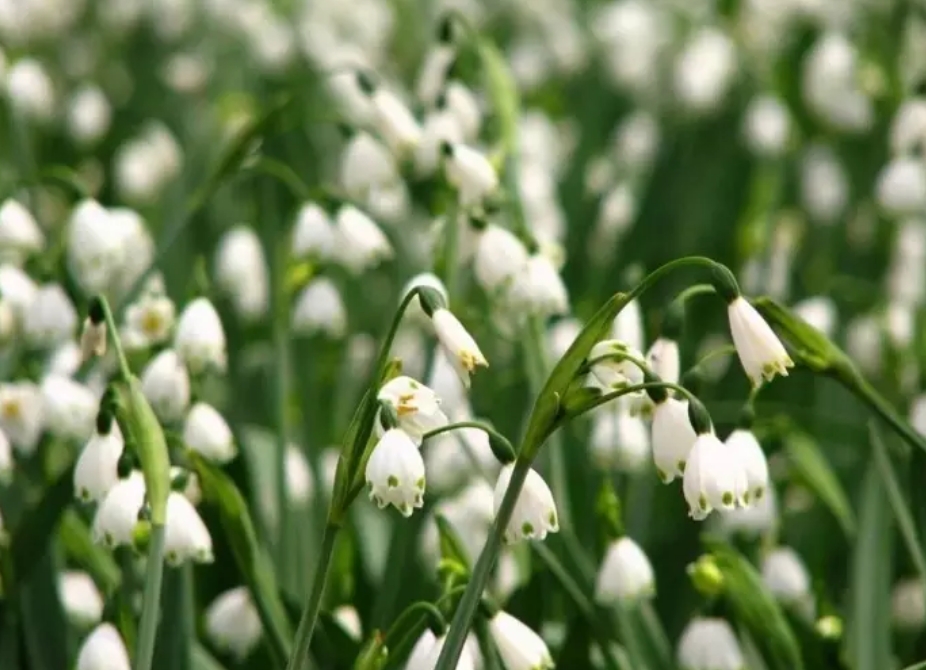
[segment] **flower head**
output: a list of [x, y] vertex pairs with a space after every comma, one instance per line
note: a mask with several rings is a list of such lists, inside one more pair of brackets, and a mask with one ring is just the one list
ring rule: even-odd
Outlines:
[[499, 611], [489, 620], [489, 631], [502, 659], [505, 666], [509, 670], [548, 670], [554, 667], [552, 657], [546, 644], [540, 636], [518, 619], [503, 611]]
[[775, 333], [754, 307], [741, 295], [728, 304], [728, 314], [732, 339], [743, 368], [755, 387], [759, 386], [764, 380], [769, 381], [777, 374], [787, 376], [788, 368], [793, 366], [793, 362]]
[[102, 623], [94, 629], [84, 641], [79, 650], [75, 667], [76, 670], [131, 670], [131, 665], [125, 644], [116, 628], [111, 623]]
[[61, 375], [49, 375], [41, 382], [42, 410], [45, 427], [55, 435], [64, 439], [80, 441], [88, 439], [92, 433], [98, 406], [97, 396], [86, 386]]
[[212, 303], [206, 298], [201, 297], [190, 302], [182, 312], [178, 321], [174, 345], [178, 354], [194, 375], [211, 366], [220, 371], [224, 371], [226, 366], [226, 339], [220, 318]]
[[464, 385], [468, 388], [470, 381], [470, 376], [477, 366], [488, 367], [488, 363], [475, 341], [458, 319], [448, 309], [440, 308], [434, 311], [431, 318], [439, 341]]
[[259, 238], [253, 229], [244, 225], [238, 225], [225, 233], [218, 244], [215, 263], [216, 283], [229, 298], [238, 315], [245, 320], [254, 321], [265, 316], [269, 308], [269, 271], [264, 251]]
[[77, 331], [79, 320], [76, 309], [64, 289], [56, 283], [42, 285], [36, 292], [24, 315], [22, 327], [24, 337], [27, 343], [36, 348], [53, 348], [65, 341], [72, 339]]
[[141, 379], [142, 391], [160, 420], [169, 423], [181, 420], [190, 400], [191, 389], [189, 376], [176, 351], [168, 349], [158, 354], [144, 369]]
[[334, 228], [334, 245], [332, 251], [333, 260], [353, 274], [358, 275], [393, 256], [393, 249], [387, 237], [372, 219], [359, 209], [351, 205], [343, 205], [337, 212]]
[[684, 474], [691, 450], [697, 437], [688, 417], [688, 402], [669, 397], [654, 406], [652, 421], [652, 452], [658, 476], [665, 484]]
[[292, 324], [294, 333], [302, 335], [310, 335], [321, 332], [331, 338], [342, 338], [347, 330], [347, 313], [339, 290], [334, 282], [326, 277], [317, 277], [309, 282], [299, 294], [293, 307]]
[[475, 249], [473, 270], [477, 281], [484, 290], [491, 294], [506, 290], [519, 275], [526, 270], [529, 259], [529, 254], [524, 244], [511, 231], [494, 224], [490, 224], [479, 233]]
[[95, 542], [103, 544], [109, 548], [133, 544], [135, 527], [138, 522], [138, 517], [144, 503], [146, 488], [143, 474], [139, 471], [133, 471], [124, 479], [118, 480], [105, 496], [98, 507], [93, 521], [92, 534]]
[[26, 207], [16, 200], [10, 198], [3, 201], [0, 205], [0, 253], [4, 259], [19, 264], [27, 257], [42, 250], [45, 245], [45, 236], [35, 219]]
[[240, 586], [223, 592], [207, 607], [205, 614], [205, 632], [211, 642], [218, 648], [228, 652], [237, 659], [242, 660], [254, 649], [262, 636], [262, 623], [247, 586]]
[[[519, 495], [504, 535], [505, 542], [511, 544], [524, 539], [543, 540], [549, 532], [559, 532], [558, 514], [552, 493], [543, 478], [534, 470], [530, 468]], [[502, 468], [496, 484], [494, 496], [494, 509], [497, 514], [507, 491], [515, 465], [509, 464]]]
[[809, 572], [798, 554], [792, 549], [788, 547], [780, 547], [770, 552], [762, 561], [761, 570], [763, 580], [771, 593], [778, 599], [785, 603], [800, 605], [812, 601], [811, 580]]
[[640, 472], [644, 467], [651, 453], [649, 432], [643, 420], [639, 417], [631, 414], [617, 404], [615, 408], [606, 407], [601, 411], [594, 414], [589, 444], [593, 459], [598, 466], [604, 468], [612, 468], [625, 472]]
[[129, 306], [126, 311], [125, 341], [134, 344], [136, 348], [147, 347], [165, 342], [169, 339], [175, 322], [175, 307], [173, 301], [168, 297], [162, 294], [153, 292], [147, 292]]
[[104, 606], [103, 597], [90, 575], [84, 572], [73, 570], [59, 573], [57, 585], [59, 596], [68, 619], [78, 627], [84, 628], [97, 624], [102, 617]]
[[440, 407], [440, 400], [433, 390], [408, 376], [400, 376], [392, 379], [382, 386], [378, 392], [377, 399], [392, 406], [398, 417], [398, 427], [416, 442], [420, 443], [424, 434], [448, 423], [448, 419]]
[[215, 408], [204, 402], [198, 402], [190, 408], [184, 423], [183, 434], [183, 442], [191, 449], [217, 463], [226, 463], [236, 456], [236, 449], [232, 432], [224, 418]]
[[631, 601], [651, 596], [655, 593], [654, 572], [647, 556], [637, 543], [628, 537], [623, 537], [610, 544], [598, 574], [595, 593], [596, 601], [602, 604], [611, 605], [623, 601]]
[[679, 641], [677, 652], [678, 664], [682, 670], [743, 670], [746, 666], [738, 641], [730, 625], [724, 619], [699, 617], [691, 620], [684, 630]]
[[491, 195], [498, 188], [499, 179], [495, 169], [483, 153], [464, 144], [445, 144], [443, 148], [445, 156], [445, 168], [447, 179], [458, 191], [462, 207], [469, 207], [481, 204], [487, 196]]
[[17, 381], [19, 382], [0, 383], [0, 428], [8, 438], [13, 448], [22, 455], [29, 455], [34, 452], [44, 426], [42, 393], [37, 385], [28, 381]]
[[420, 508], [423, 504], [423, 496], [425, 489], [425, 466], [417, 445], [406, 433], [399, 429], [391, 429], [386, 431], [375, 446], [367, 464], [365, 475], [366, 482], [370, 489], [370, 497], [381, 509], [391, 504], [406, 517], [410, 517], [415, 508]]
[[293, 231], [292, 246], [292, 253], [295, 258], [301, 258], [308, 257], [322, 260], [326, 260], [333, 254], [335, 245], [335, 235], [334, 226], [327, 212], [314, 202], [306, 202], [299, 210]]
[[768, 488], [769, 482], [768, 464], [763, 450], [754, 433], [750, 430], [741, 428], [733, 431], [725, 441], [731, 456], [739, 460], [746, 479], [747, 501], [753, 503], [761, 498]]
[[402, 156], [416, 147], [421, 138], [421, 128], [417, 121], [403, 101], [398, 98], [395, 94], [381, 86], [377, 86], [372, 92], [371, 97], [374, 125], [396, 155]]
[[527, 312], [547, 316], [560, 315], [569, 312], [569, 296], [562, 278], [554, 265], [546, 255], [534, 254], [529, 259], [524, 273], [518, 275], [512, 284], [509, 299], [514, 306]]
[[642, 362], [644, 355], [618, 340], [609, 339], [599, 342], [593, 346], [588, 356], [592, 375], [605, 389], [616, 390], [642, 383], [644, 375], [638, 362]]
[[737, 459], [731, 458], [725, 445], [711, 431], [698, 435], [692, 447], [684, 471], [683, 488], [685, 497], [689, 505], [690, 516], [696, 520], [703, 520], [714, 509], [732, 509], [736, 506], [742, 483], [738, 476], [743, 471]]
[[212, 540], [208, 530], [191, 502], [180, 492], [171, 492], [168, 498], [165, 531], [165, 560], [168, 564], [176, 566], [188, 560], [200, 563], [211, 563], [214, 559], [213, 555]]
[[124, 440], [118, 425], [114, 424], [108, 434], [102, 435], [95, 432], [90, 438], [78, 458], [74, 471], [74, 490], [77, 498], [85, 502], [101, 500], [119, 480], [118, 471], [118, 463], [124, 448]]

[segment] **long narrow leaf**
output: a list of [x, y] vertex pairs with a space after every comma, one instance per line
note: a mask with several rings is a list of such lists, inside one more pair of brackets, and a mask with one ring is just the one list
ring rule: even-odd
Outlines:
[[785, 442], [785, 449], [792, 465], [808, 487], [826, 506], [835, 517], [848, 538], [854, 537], [856, 530], [856, 520], [846, 494], [836, 475], [812, 438], [808, 435], [800, 433], [792, 433]]

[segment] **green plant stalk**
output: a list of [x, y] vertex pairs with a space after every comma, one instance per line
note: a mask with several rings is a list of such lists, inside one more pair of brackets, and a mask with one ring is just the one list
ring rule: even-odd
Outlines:
[[135, 659], [135, 670], [151, 670], [158, 622], [158, 614], [164, 563], [165, 529], [164, 525], [152, 525], [151, 529], [145, 577], [145, 582], [141, 618], [139, 628]]
[[498, 432], [488, 425], [479, 421], [461, 421], [448, 424], [424, 433], [421, 440], [426, 440], [441, 434], [463, 428], [475, 428], [483, 431], [492, 438], [508, 446], [513, 452], [513, 448], [505, 436]]
[[108, 301], [101, 295], [99, 299], [102, 306], [107, 332], [117, 358], [118, 368], [118, 373], [123, 380], [127, 381], [131, 378], [131, 373], [127, 358], [124, 352], [111, 308]]
[[312, 586], [296, 632], [293, 652], [286, 666], [287, 670], [306, 670], [309, 666], [309, 651], [311, 642], [325, 590], [340, 526], [328, 522], [325, 528], [315, 570]]

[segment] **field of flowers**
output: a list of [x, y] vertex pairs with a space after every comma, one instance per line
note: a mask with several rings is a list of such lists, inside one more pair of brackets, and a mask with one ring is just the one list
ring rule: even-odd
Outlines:
[[913, 670], [926, 668], [926, 26], [924, 0], [0, 0], [0, 670]]

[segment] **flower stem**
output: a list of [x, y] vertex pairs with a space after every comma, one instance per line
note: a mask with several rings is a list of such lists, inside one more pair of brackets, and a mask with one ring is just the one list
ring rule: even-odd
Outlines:
[[127, 380], [131, 378], [131, 372], [122, 345], [109, 302], [104, 296], [100, 295], [97, 298], [101, 304], [105, 322], [109, 337], [111, 339], [118, 363], [119, 373], [122, 379]]
[[296, 634], [293, 653], [286, 666], [287, 670], [307, 670], [309, 666], [309, 649], [325, 590], [340, 526], [328, 522], [325, 528], [312, 586], [305, 605]]
[[165, 540], [165, 525], [157, 524], [151, 527], [150, 541], [147, 560], [141, 618], [138, 635], [135, 659], [135, 670], [151, 670], [158, 622], [158, 614], [163, 571]]
[[462, 651], [470, 625], [501, 547], [502, 539], [531, 466], [530, 461], [519, 458], [515, 464], [509, 484], [494, 522], [482, 551], [474, 568], [473, 573], [455, 613], [435, 670], [450, 670], [455, 667]]
[[513, 451], [513, 448], [508, 440], [501, 434], [485, 423], [478, 421], [461, 421], [448, 424], [424, 433], [421, 439], [426, 440], [432, 437], [451, 431], [464, 428], [473, 428], [481, 430], [485, 432], [492, 438], [506, 445]]

